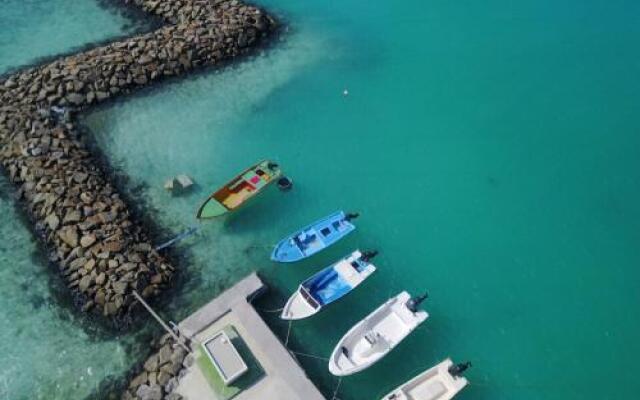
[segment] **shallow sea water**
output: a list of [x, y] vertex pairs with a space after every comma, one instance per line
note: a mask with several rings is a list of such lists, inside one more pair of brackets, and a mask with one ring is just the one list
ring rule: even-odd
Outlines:
[[[12, 195], [13, 189], [4, 176], [0, 177], [0, 400], [35, 399], [80, 399], [100, 392], [101, 384], [112, 378], [119, 378], [135, 364], [145, 347], [139, 336], [118, 336], [87, 320], [73, 309], [63, 282], [51, 269], [15, 205]], [[0, 9], [0, 76], [56, 54], [71, 52], [90, 43], [132, 33], [149, 28], [149, 22], [129, 20], [120, 10], [101, 7], [98, 2], [91, 0], [3, 0]]]
[[[186, 279], [162, 314], [177, 321], [253, 270], [257, 270], [273, 289], [257, 306], [264, 309], [279, 308], [301, 280], [357, 247], [379, 249], [378, 272], [363, 287], [312, 319], [292, 325], [291, 349], [326, 357], [344, 332], [385, 300], [405, 288], [415, 294], [428, 289], [430, 320], [389, 356], [371, 369], [343, 380], [338, 397], [344, 400], [376, 399], [404, 381], [447, 356], [475, 363], [467, 375], [472, 383], [460, 399], [534, 399], [631, 398], [640, 388], [633, 366], [640, 353], [636, 338], [640, 333], [637, 288], [640, 281], [640, 179], [637, 105], [640, 99], [638, 2], [624, 0], [556, 3], [550, 1], [490, 2], [407, 1], [392, 3], [268, 0], [260, 1], [290, 23], [289, 31], [275, 47], [234, 67], [169, 83], [92, 112], [83, 120], [116, 169], [130, 176], [129, 187], [160, 225], [175, 234], [196, 223], [201, 232], [179, 246], [189, 260], [180, 265]], [[193, 214], [209, 192], [249, 164], [266, 157], [277, 159], [297, 184], [292, 192], [283, 194], [274, 189], [237, 214], [221, 220], [198, 223]], [[279, 266], [268, 261], [269, 248], [286, 233], [338, 208], [360, 211], [357, 233], [307, 262]], [[182, 172], [191, 175], [200, 186], [189, 196], [172, 197], [161, 188], [166, 179]], [[300, 359], [312, 378], [330, 398], [338, 381], [328, 375], [324, 361]], [[284, 338], [288, 327], [273, 314], [263, 314], [275, 331]]]
[[0, 200], [0, 238], [0, 282], [2, 293], [0, 297], [0, 392], [0, 399], [79, 399], [99, 392], [100, 385], [108, 378], [122, 376], [136, 361], [140, 345], [134, 337], [108, 334], [99, 326], [94, 326], [71, 308], [64, 283], [56, 276], [52, 276], [44, 256], [39, 250], [32, 235], [25, 226], [11, 198], [4, 196], [11, 188], [3, 176], [0, 181], [2, 193]]
[[93, 42], [100, 42], [109, 38], [122, 36], [147, 29], [151, 25], [147, 22], [128, 18], [125, 10], [113, 7], [114, 0], [47, 0], [2, 0], [0, 12], [0, 76], [8, 72], [48, 57], [63, 53], [67, 53]]

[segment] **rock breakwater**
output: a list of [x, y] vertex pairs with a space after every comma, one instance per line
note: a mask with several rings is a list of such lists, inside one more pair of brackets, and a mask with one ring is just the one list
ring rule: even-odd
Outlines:
[[182, 378], [182, 371], [191, 366], [194, 362], [193, 356], [187, 353], [171, 336], [167, 334], [160, 338], [155, 347], [156, 351], [146, 360], [124, 390], [121, 396], [121, 400], [131, 400], [135, 399], [148, 400], [159, 400], [163, 399], [172, 400], [181, 400], [183, 397], [174, 392], [178, 385], [180, 378]]
[[246, 5], [236, 0], [123, 0], [163, 19], [168, 24], [155, 31], [113, 43], [17, 73], [0, 82], [0, 161], [6, 174], [17, 189], [17, 195], [32, 221], [35, 231], [49, 251], [51, 261], [58, 266], [78, 304], [85, 311], [91, 310], [112, 318], [126, 316], [135, 302], [131, 291], [136, 290], [147, 298], [157, 295], [169, 285], [175, 268], [154, 250], [146, 230], [132, 217], [127, 205], [106, 174], [95, 162], [74, 121], [74, 114], [104, 101], [130, 92], [168, 77], [181, 75], [200, 67], [216, 65], [247, 53], [260, 44], [275, 28], [275, 21], [258, 8]]

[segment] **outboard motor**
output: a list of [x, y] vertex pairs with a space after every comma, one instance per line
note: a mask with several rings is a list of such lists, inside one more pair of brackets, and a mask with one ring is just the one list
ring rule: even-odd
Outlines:
[[452, 365], [448, 370], [449, 373], [453, 376], [458, 377], [462, 375], [462, 373], [472, 366], [471, 362], [464, 362], [466, 363], [461, 363]]
[[289, 191], [293, 186], [293, 181], [289, 178], [285, 176], [282, 177], [277, 180], [277, 184], [278, 188], [282, 191]]
[[346, 221], [350, 221], [359, 217], [360, 214], [358, 213], [347, 213], [345, 216], [344, 220]]
[[376, 250], [371, 250], [373, 251], [367, 251], [363, 252], [361, 257], [359, 258], [364, 262], [368, 262], [380, 253]]
[[272, 170], [274, 170], [278, 168], [279, 166], [280, 165], [274, 162], [269, 162], [267, 165], [268, 168]]
[[418, 306], [428, 298], [428, 293], [424, 293], [426, 294], [420, 296], [414, 297], [407, 301], [406, 305], [409, 310], [414, 313], [418, 312]]

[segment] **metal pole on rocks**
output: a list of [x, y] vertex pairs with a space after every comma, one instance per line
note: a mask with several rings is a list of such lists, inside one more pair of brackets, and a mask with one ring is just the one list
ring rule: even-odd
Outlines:
[[192, 353], [191, 349], [185, 344], [183, 339], [178, 336], [162, 319], [146, 302], [138, 292], [134, 290], [133, 293], [134, 296], [145, 308], [159, 323], [176, 341], [179, 345], [189, 353]]

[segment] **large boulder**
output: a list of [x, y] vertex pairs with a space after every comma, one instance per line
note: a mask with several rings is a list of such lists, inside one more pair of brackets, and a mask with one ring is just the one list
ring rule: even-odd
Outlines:
[[141, 400], [163, 400], [163, 392], [162, 388], [158, 385], [152, 385], [150, 386], [145, 384], [140, 386], [136, 392], [136, 396]]

